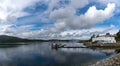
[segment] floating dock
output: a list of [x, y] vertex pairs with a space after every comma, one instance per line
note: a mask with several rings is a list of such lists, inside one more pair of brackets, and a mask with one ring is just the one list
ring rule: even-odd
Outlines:
[[55, 43], [57, 44], [52, 44], [51, 48], [53, 49], [64, 48], [87, 48], [89, 47], [81, 46], [68, 46], [64, 44], [59, 44]]

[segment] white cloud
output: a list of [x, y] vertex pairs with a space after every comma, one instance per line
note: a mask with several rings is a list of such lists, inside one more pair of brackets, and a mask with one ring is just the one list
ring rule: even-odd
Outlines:
[[[108, 19], [114, 15], [115, 5], [114, 3], [109, 3], [105, 9], [103, 10], [97, 10], [95, 6], [91, 6], [87, 11], [85, 14], [78, 16], [75, 14], [76, 9], [75, 11], [75, 9], [71, 7], [72, 8], [68, 7], [64, 8], [60, 8], [57, 10], [53, 10], [55, 11], [51, 12], [50, 16], [51, 18], [56, 20], [57, 21], [55, 25], [55, 28], [56, 28], [60, 27], [58, 28], [63, 28], [67, 29], [65, 28], [70, 29], [81, 29], [93, 27], [94, 25], [100, 22], [104, 22], [103, 21]], [[59, 22], [63, 22], [61, 23], [65, 25], [63, 26], [58, 26], [60, 25], [56, 26], [56, 24], [62, 24]], [[59, 29], [56, 29], [57, 30]]]
[[[114, 11], [116, 6], [114, 3], [108, 3], [107, 7], [103, 10], [101, 9], [99, 10], [95, 7], [97, 6], [90, 6], [86, 13], [78, 15], [76, 15], [76, 11], [78, 7], [80, 9], [86, 6], [90, 2], [87, 0], [81, 0], [83, 1], [77, 0], [70, 0], [70, 3], [65, 5], [59, 4], [57, 0], [24, 0], [26, 1], [20, 0], [0, 0], [0, 27], [1, 31], [0, 35], [3, 34], [9, 35], [16, 36], [24, 38], [43, 38], [41, 39], [47, 38], [47, 39], [51, 38], [55, 39], [54, 38], [74, 38], [78, 37], [81, 38], [87, 38], [92, 34], [103, 34], [107, 32], [112, 32], [113, 29], [115, 33], [117, 29], [114, 27], [106, 27], [100, 28], [102, 27], [97, 27], [93, 28], [96, 24], [104, 21], [110, 18], [114, 15]], [[33, 8], [34, 5], [38, 2], [42, 1], [47, 3], [45, 4], [48, 4], [48, 9], [39, 15], [39, 17], [37, 14], [37, 18], [40, 17], [40, 19], [44, 21], [48, 21], [55, 20], [55, 23], [51, 26], [53, 27], [48, 27], [47, 29], [42, 27], [42, 29], [38, 30], [31, 30], [29, 29], [35, 26], [33, 25], [25, 25], [18, 27], [18, 26], [15, 28], [10, 26], [14, 25], [13, 21], [20, 17], [24, 17], [25, 16], [30, 15], [30, 13], [24, 11], [25, 8], [29, 7]], [[55, 8], [56, 6], [56, 10]]]
[[120, 6], [120, 3], [119, 5], [120, 1], [120, 0], [89, 0], [92, 2], [100, 3], [100, 5], [101, 7], [109, 3], [115, 3], [116, 7], [116, 10], [115, 11], [117, 14], [120, 13], [120, 8], [119, 10]]
[[[95, 6], [91, 6], [87, 11], [86, 13], [79, 16], [78, 17], [75, 13], [76, 9], [77, 8], [69, 7], [69, 5], [64, 8], [60, 8], [51, 12], [50, 17], [51, 19], [55, 19], [57, 22], [53, 25], [55, 26], [51, 28], [46, 32], [51, 32], [45, 36], [51, 38], [65, 38], [63, 39], [68, 38], [66, 39], [71, 38], [75, 38], [77, 37], [86, 39], [87, 38], [91, 36], [89, 35], [96, 34], [103, 34], [107, 32], [111, 32], [113, 34], [112, 30], [113, 31], [114, 29], [114, 33], [118, 31], [117, 30], [115, 27], [113, 30], [113, 27], [109, 27], [97, 28], [99, 27], [91, 28], [94, 26], [98, 23], [102, 22], [110, 18], [114, 15], [115, 5], [114, 3], [109, 3], [105, 9], [104, 10], [100, 10], [96, 9], [96, 7]], [[74, 29], [76, 30], [73, 30]]]
[[76, 11], [72, 8], [61, 8], [57, 10], [53, 10], [55, 11], [51, 12], [50, 17], [51, 18], [59, 20], [61, 19], [65, 20], [63, 19], [69, 18], [73, 16], [74, 16], [75, 12]]
[[25, 0], [27, 1], [21, 0], [0, 0], [0, 21], [3, 22], [10, 22], [14, 20], [19, 17], [26, 16], [24, 15], [28, 15], [28, 13], [23, 11], [25, 8], [33, 5], [40, 0]]
[[[20, 34], [24, 33], [25, 32], [29, 32], [31, 27], [33, 27], [33, 25], [26, 25], [14, 28], [10, 26], [13, 26], [11, 25], [0, 25], [0, 30], [1, 28], [0, 33], [0, 35], [6, 35], [17, 36]], [[20, 37], [21, 36], [19, 36], [19, 37]]]
[[106, 4], [110, 3], [114, 3], [118, 6], [120, 6], [119, 2], [120, 4], [120, 0], [98, 0], [94, 2], [98, 2], [105, 5]]
[[88, 0], [80, 0], [82, 1], [78, 0], [71, 0], [71, 2], [69, 6], [75, 8], [81, 8], [87, 5], [89, 2]]
[[[118, 30], [114, 25], [110, 25], [112, 26], [104, 27], [95, 27], [87, 29], [77, 30], [71, 30], [58, 32], [54, 33], [56, 32], [52, 32], [49, 30], [43, 30], [45, 29], [30, 31], [31, 30], [26, 31], [22, 31], [19, 29], [14, 29], [14, 33], [15, 31], [19, 32], [18, 31], [22, 32], [18, 34], [18, 33], [13, 34], [19, 37], [33, 39], [89, 39], [91, 35], [96, 34], [96, 35], [100, 34], [100, 35], [108, 33], [114, 34], [119, 31]], [[24, 29], [22, 30], [27, 29], [22, 27], [24, 27], [25, 26], [21, 27], [22, 28]]]
[[61, 38], [66, 38], [66, 36], [68, 40], [70, 38], [71, 40], [70, 36], [71, 37], [75, 39], [86, 39], [90, 38], [94, 33], [96, 35], [101, 34], [99, 35], [108, 33], [115, 34], [118, 30], [118, 29], [114, 27], [116, 26], [110, 26], [108, 27], [96, 27], [88, 29], [76, 30], [65, 31], [60, 33], [60, 35], [64, 36]]
[[52, 11], [53, 8], [58, 4], [58, 0], [50, 0], [50, 3], [48, 5], [48, 10], [49, 12]]

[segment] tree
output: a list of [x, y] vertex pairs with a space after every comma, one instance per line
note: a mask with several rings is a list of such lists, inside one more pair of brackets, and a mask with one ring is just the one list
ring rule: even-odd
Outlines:
[[95, 35], [93, 34], [90, 39], [91, 42], [93, 37], [94, 39], [95, 37]]
[[112, 35], [110, 33], [106, 33], [107, 37], [108, 36]]
[[120, 41], [120, 29], [116, 34], [115, 39], [117, 40], [115, 41]]
[[95, 37], [99, 37], [99, 33], [98, 35]]

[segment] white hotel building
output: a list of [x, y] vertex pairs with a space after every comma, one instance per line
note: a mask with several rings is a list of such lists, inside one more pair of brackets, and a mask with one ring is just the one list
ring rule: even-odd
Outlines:
[[105, 35], [101, 36], [92, 38], [92, 42], [98, 41], [96, 42], [100, 43], [104, 43], [102, 44], [107, 43], [116, 43], [115, 37], [108, 35]]

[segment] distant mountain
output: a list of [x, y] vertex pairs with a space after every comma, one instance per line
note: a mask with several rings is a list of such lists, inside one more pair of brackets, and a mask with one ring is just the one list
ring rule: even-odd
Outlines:
[[60, 42], [58, 41], [67, 42], [71, 40], [65, 40], [53, 39], [46, 40], [40, 39], [25, 39], [12, 36], [4, 35], [0, 35], [0, 43], [11, 43], [24, 42], [37, 42], [35, 41], [44, 42], [54, 42], [52, 41]]
[[25, 39], [24, 39], [16, 37], [4, 35], [0, 35], [0, 43], [4, 43], [15, 42], [19, 42], [27, 40]]

